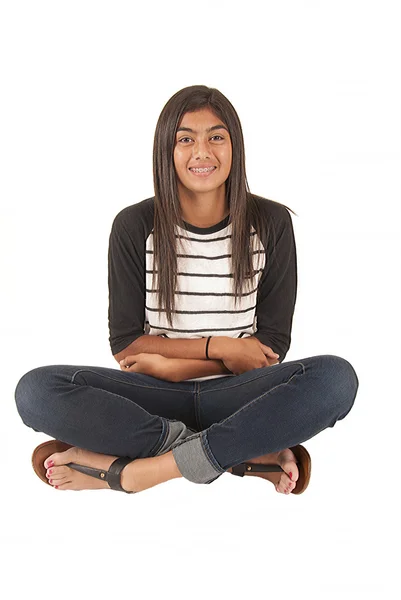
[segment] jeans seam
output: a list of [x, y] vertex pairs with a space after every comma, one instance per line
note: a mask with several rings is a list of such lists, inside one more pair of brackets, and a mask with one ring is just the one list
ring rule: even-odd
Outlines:
[[[267, 375], [264, 371], [263, 373], [259, 375], [255, 375], [253, 378], [243, 382], [237, 383], [224, 387], [224, 390], [231, 389], [233, 388], [242, 386], [261, 378], [263, 378]], [[209, 389], [208, 388], [207, 393], [215, 391], [221, 391], [221, 388], [215, 388], [213, 389]], [[303, 369], [303, 374], [305, 371], [305, 367], [302, 362], [297, 361], [295, 364], [301, 365]], [[263, 370], [267, 368], [263, 367]], [[287, 362], [286, 365], [288, 364]]]
[[[170, 428], [168, 421], [168, 420], [161, 417], [162, 427], [162, 431], [160, 436], [157, 442], [148, 455], [153, 456], [161, 449], [165, 442], [169, 434]], [[166, 435], [162, 435], [165, 433], [166, 431]]]
[[144, 388], [153, 390], [154, 389], [159, 389], [162, 391], [171, 391], [188, 393], [188, 390], [178, 389], [180, 388], [159, 387], [155, 385], [151, 386], [151, 385], [140, 384], [136, 382], [122, 381], [116, 378], [112, 377], [102, 374], [97, 373], [97, 372], [90, 369], [80, 369], [73, 373], [71, 379], [71, 383], [75, 383], [74, 378], [80, 373], [88, 372], [92, 373], [97, 376], [113, 381], [120, 384], [126, 384], [131, 386]]
[[194, 396], [195, 412], [195, 420], [198, 430], [202, 430], [201, 418], [200, 411], [200, 382], [195, 382]]
[[209, 461], [213, 468], [214, 468], [220, 472], [220, 473], [224, 473], [225, 471], [217, 461], [213, 455], [210, 448], [207, 438], [207, 434], [205, 433], [200, 436], [202, 447], [204, 451], [206, 457]]
[[305, 366], [301, 363], [296, 363], [302, 366], [302, 373], [294, 373], [288, 381], [278, 384], [274, 387], [263, 393], [259, 396], [250, 402], [240, 408], [234, 413], [228, 416], [227, 418], [212, 425], [211, 424], [211, 429], [215, 425], [221, 425], [228, 422], [231, 419], [239, 414], [239, 413], [253, 405], [254, 403], [262, 398], [276, 389], [281, 386], [287, 385], [296, 375], [303, 375], [305, 372]]

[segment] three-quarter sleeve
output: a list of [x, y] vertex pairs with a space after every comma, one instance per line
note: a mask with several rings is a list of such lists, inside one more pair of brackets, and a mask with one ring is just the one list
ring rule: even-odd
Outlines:
[[119, 353], [136, 339], [144, 334], [145, 316], [145, 240], [141, 233], [141, 228], [137, 227], [128, 231], [125, 223], [126, 215], [122, 211], [114, 219], [109, 239], [108, 260], [108, 278], [109, 300], [108, 314], [109, 334], [109, 341], [111, 349], [113, 355]]
[[273, 351], [279, 354], [279, 363], [283, 361], [290, 347], [292, 323], [295, 306], [297, 290], [297, 261], [295, 240], [291, 216], [287, 208], [281, 205], [279, 210], [275, 210], [270, 216], [272, 226], [270, 234], [265, 242], [266, 254], [266, 261], [263, 273], [259, 283], [256, 312], [256, 324], [257, 330], [254, 335], [260, 341], [264, 344], [271, 347]]

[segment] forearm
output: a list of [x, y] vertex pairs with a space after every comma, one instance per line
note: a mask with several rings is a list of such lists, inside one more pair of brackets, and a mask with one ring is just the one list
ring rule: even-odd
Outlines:
[[172, 377], [175, 382], [178, 382], [194, 378], [221, 374], [228, 375], [232, 374], [230, 370], [225, 367], [224, 363], [220, 360], [181, 359], [175, 359], [172, 371], [173, 372]]
[[[137, 339], [124, 349], [114, 356], [117, 362], [129, 355], [133, 355], [141, 353], [150, 353], [159, 354], [168, 358], [179, 358], [204, 360], [206, 356], [205, 352], [207, 340], [207, 338], [191, 339], [168, 339], [153, 335], [143, 335]], [[221, 359], [219, 347], [222, 341], [222, 337], [214, 337], [210, 340], [209, 349], [209, 357], [215, 359]]]

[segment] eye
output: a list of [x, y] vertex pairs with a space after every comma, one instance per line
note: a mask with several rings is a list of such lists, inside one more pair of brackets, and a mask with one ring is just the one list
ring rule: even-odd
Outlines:
[[[186, 143], [185, 140], [191, 140], [193, 139], [189, 137], [185, 137], [178, 140], [180, 142]], [[211, 139], [219, 138], [219, 140], [217, 141], [224, 140], [224, 138], [220, 135], [216, 134], [218, 135], [213, 136]]]

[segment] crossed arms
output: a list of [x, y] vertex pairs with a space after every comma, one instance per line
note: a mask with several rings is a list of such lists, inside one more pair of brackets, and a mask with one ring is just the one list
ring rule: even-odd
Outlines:
[[279, 356], [268, 346], [264, 345], [254, 336], [240, 339], [223, 336], [211, 337], [208, 353], [211, 360], [206, 359], [205, 354], [206, 338], [196, 339], [168, 339], [152, 335], [143, 335], [130, 344], [127, 348], [113, 356], [120, 365], [121, 370], [142, 373], [165, 380], [177, 382], [193, 378], [219, 374], [239, 374], [254, 369], [272, 365], [278, 363]]

